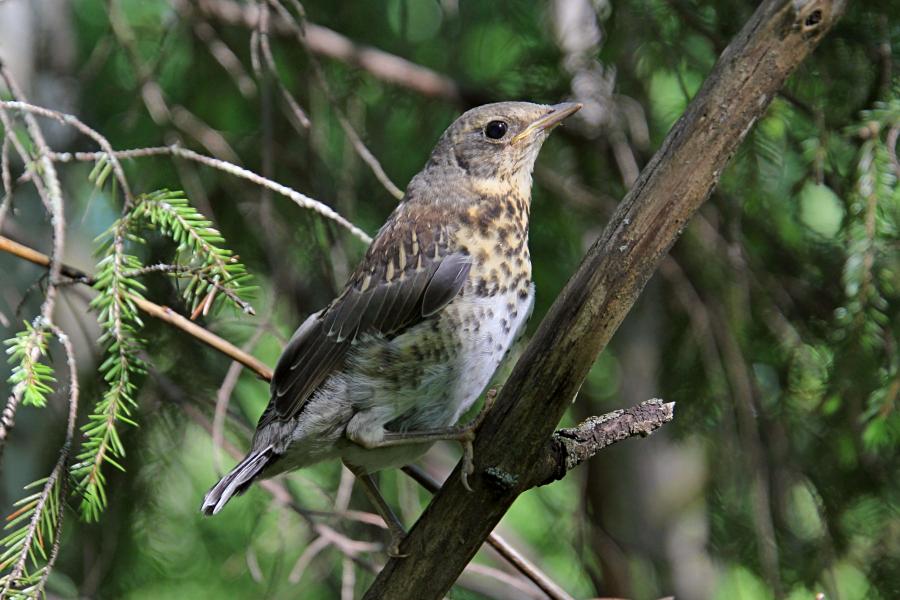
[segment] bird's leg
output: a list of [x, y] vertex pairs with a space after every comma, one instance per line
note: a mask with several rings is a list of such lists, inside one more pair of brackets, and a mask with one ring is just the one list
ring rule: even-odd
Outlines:
[[369, 448], [378, 448], [437, 441], [443, 440], [460, 442], [463, 450], [461, 477], [462, 483], [467, 490], [472, 491], [468, 483], [468, 475], [474, 474], [474, 458], [473, 443], [476, 432], [481, 425], [488, 412], [492, 407], [498, 392], [498, 388], [493, 388], [486, 393], [483, 408], [470, 423], [462, 426], [402, 432], [386, 432], [382, 440], [374, 443], [362, 444]]
[[388, 551], [388, 556], [401, 558], [409, 555], [400, 553], [399, 547], [406, 534], [404, 527], [396, 515], [381, 494], [372, 476], [360, 468], [346, 463], [344, 463], [362, 485], [363, 490], [369, 500], [384, 521], [391, 536], [391, 541]]

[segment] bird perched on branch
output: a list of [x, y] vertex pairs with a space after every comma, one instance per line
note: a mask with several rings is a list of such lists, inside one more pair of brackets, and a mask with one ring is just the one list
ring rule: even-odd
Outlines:
[[400, 204], [387, 219], [342, 293], [325, 308], [309, 316], [290, 339], [277, 364], [271, 384], [271, 401], [260, 418], [249, 454], [208, 492], [201, 507], [205, 514], [217, 514], [233, 495], [244, 492], [256, 478], [266, 477], [338, 457], [356, 474], [391, 530], [395, 555], [403, 530], [368, 474], [388, 467], [405, 465], [426, 451], [435, 440], [450, 439], [465, 444], [463, 477], [472, 472], [471, 443], [478, 420], [467, 428], [453, 426], [482, 393], [531, 314], [534, 292], [527, 241], [533, 165], [541, 147], [552, 128], [582, 107], [570, 102], [551, 106], [522, 102], [504, 102], [481, 106], [464, 113], [442, 135], [423, 170], [412, 179]]

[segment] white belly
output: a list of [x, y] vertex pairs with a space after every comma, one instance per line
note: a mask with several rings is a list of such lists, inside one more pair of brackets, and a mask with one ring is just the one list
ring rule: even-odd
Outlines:
[[[460, 298], [460, 311], [475, 314], [479, 326], [474, 332], [471, 327], [463, 329], [463, 351], [459, 357], [458, 371], [461, 375], [457, 381], [455, 397], [455, 409], [449, 422], [456, 422], [463, 413], [469, 409], [488, 385], [514, 343], [522, 333], [533, 308], [534, 288], [532, 283], [527, 297], [521, 299], [515, 291], [490, 297], [473, 296]], [[514, 310], [509, 310], [511, 304]]]

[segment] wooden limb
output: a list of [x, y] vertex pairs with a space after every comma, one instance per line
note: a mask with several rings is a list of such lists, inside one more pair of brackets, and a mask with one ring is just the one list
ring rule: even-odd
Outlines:
[[[380, 80], [407, 88], [427, 96], [459, 101], [463, 95], [457, 83], [448, 77], [396, 55], [371, 47], [362, 45], [331, 29], [309, 22], [306, 27], [307, 41], [310, 51], [345, 63], [364, 70]], [[206, 18], [229, 24], [255, 29], [259, 20], [260, 11], [256, 5], [245, 5], [229, 0], [198, 0], [191, 4], [184, 0], [176, 0], [176, 4], [194, 9]], [[281, 35], [294, 35], [290, 23], [277, 16], [272, 21], [271, 28], [273, 33]]]
[[844, 0], [765, 0], [723, 53], [705, 83], [644, 171], [547, 315], [504, 386], [493, 410], [489, 413], [475, 442], [476, 472], [469, 480], [474, 492], [465, 491], [456, 475], [449, 477], [400, 547], [417, 560], [391, 559], [369, 589], [364, 598], [414, 598], [426, 600], [443, 597], [516, 498], [534, 482], [534, 465], [539, 464], [556, 425], [571, 402], [596, 358], [609, 341], [645, 285], [686, 224], [711, 193], [730, 158], [785, 81], [837, 21], [846, 6]]
[[[566, 592], [546, 574], [513, 547], [502, 537], [497, 532], [492, 532], [486, 542], [503, 558], [533, 583], [552, 600], [575, 600]], [[431, 493], [435, 493], [440, 489], [441, 485], [422, 469], [414, 465], [407, 465], [401, 470]]]
[[[130, 299], [144, 313], [164, 321], [187, 333], [214, 349], [239, 362], [256, 373], [261, 378], [267, 381], [272, 378], [272, 370], [259, 360], [234, 345], [167, 307], [159, 305], [140, 297], [130, 295]], [[50, 257], [31, 248], [0, 235], [0, 251], [9, 253], [44, 267], [50, 267]], [[88, 285], [94, 278], [90, 275], [69, 265], [62, 265], [61, 274]]]

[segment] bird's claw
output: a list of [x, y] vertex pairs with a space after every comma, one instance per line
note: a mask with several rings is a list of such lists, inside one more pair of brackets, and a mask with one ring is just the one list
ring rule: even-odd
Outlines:
[[484, 404], [481, 410], [471, 422], [462, 429], [459, 441], [463, 449], [462, 466], [460, 475], [463, 487], [468, 491], [473, 491], [468, 481], [468, 476], [473, 474], [475, 470], [474, 465], [474, 448], [473, 444], [476, 432], [481, 426], [487, 414], [493, 406], [499, 389], [495, 387], [490, 389], [486, 394]]
[[409, 553], [400, 553], [400, 545], [403, 540], [405, 536], [396, 536], [392, 535], [392, 539], [387, 551], [388, 556], [392, 558], [405, 558], [409, 556]]
[[472, 434], [472, 438], [463, 440], [461, 442], [463, 449], [463, 454], [461, 472], [461, 481], [464, 488], [469, 492], [473, 491], [468, 482], [468, 476], [474, 473], [474, 447], [473, 449], [474, 434]]

